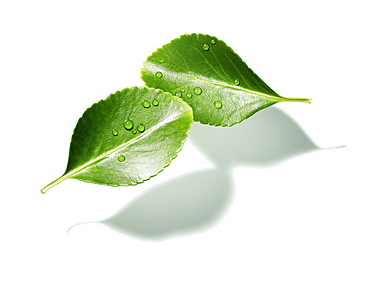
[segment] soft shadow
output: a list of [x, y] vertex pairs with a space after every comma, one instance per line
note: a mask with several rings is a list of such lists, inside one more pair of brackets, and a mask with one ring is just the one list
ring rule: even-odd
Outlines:
[[[231, 198], [233, 189], [230, 172], [237, 165], [264, 166], [270, 166], [307, 152], [312, 151], [318, 148], [294, 121], [281, 111], [275, 108], [271, 107], [256, 114], [247, 120], [230, 128], [214, 127], [206, 126], [195, 123], [190, 134], [190, 138], [208, 158], [214, 162], [216, 169], [208, 170], [189, 174], [155, 187], [126, 206], [107, 219], [97, 222], [113, 228], [119, 232], [131, 234], [145, 239], [160, 239], [172, 235], [202, 229], [219, 220], [227, 208]], [[72, 226], [69, 230], [78, 225]]]
[[229, 174], [224, 171], [216, 170], [208, 170], [185, 176], [153, 188], [148, 192], [134, 201], [128, 206], [123, 208], [111, 217], [100, 222], [121, 232], [125, 232], [146, 238], [154, 239], [178, 233], [200, 229], [209, 225], [219, 218], [227, 206], [231, 196], [231, 182]]
[[199, 124], [194, 124], [190, 138], [218, 167], [231, 168], [237, 165], [266, 166], [271, 166], [303, 153], [319, 149], [295, 122], [281, 110], [271, 107], [256, 114], [245, 121], [232, 127], [211, 127]]

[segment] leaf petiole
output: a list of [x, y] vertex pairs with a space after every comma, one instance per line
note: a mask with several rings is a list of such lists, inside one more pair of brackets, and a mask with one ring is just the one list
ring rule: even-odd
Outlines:
[[69, 176], [67, 175], [63, 175], [52, 182], [48, 184], [44, 187], [41, 189], [41, 193], [45, 194], [49, 189], [57, 185], [65, 180], [69, 178]]
[[310, 104], [311, 102], [311, 98], [302, 98], [286, 97], [282, 97], [281, 101], [284, 102], [299, 102], [306, 103]]

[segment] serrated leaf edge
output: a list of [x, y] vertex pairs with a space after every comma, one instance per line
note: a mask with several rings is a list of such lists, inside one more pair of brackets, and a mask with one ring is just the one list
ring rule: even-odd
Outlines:
[[[73, 178], [74, 175], [108, 157], [119, 150], [132, 144], [142, 139], [151, 133], [167, 123], [177, 119], [179, 115], [173, 115], [153, 127], [150, 128], [133, 139], [132, 139], [126, 143], [120, 145], [112, 150], [107, 152], [84, 164], [76, 169], [64, 174], [58, 178], [41, 189], [41, 193], [45, 194], [49, 189], [70, 178]], [[168, 165], [164, 166], [163, 169], [148, 178], [138, 182], [137, 183], [127, 184], [127, 186], [133, 186], [144, 182], [157, 175], [170, 165], [173, 160], [178, 156], [178, 154], [182, 149], [184, 144], [188, 137], [191, 128], [191, 124], [186, 133], [186, 137], [181, 143], [181, 147], [175, 152], [175, 156], [171, 160]], [[144, 87], [139, 87], [125, 88], [121, 90], [121, 92], [127, 90], [136, 88], [138, 90], [143, 89], [147, 89], [156, 91], [159, 93], [163, 93], [168, 94], [176, 100], [181, 100], [186, 106], [188, 111], [191, 115], [193, 120], [193, 115], [192, 108], [181, 99], [174, 96], [170, 93], [162, 90], [143, 86]], [[103, 99], [89, 107], [85, 111], [80, 118], [81, 119], [87, 110], [91, 109], [101, 102], [106, 100], [114, 94], [110, 94], [106, 99]], [[118, 187], [119, 185], [115, 185]]]
[[[259, 92], [254, 91], [244, 88], [239, 87], [234, 85], [225, 84], [224, 82], [216, 81], [211, 81], [201, 78], [203, 76], [198, 75], [200, 78], [186, 76], [181, 73], [171, 71], [169, 73], [179, 77], [187, 78], [187, 79], [203, 81], [203, 82], [215, 85], [233, 89], [274, 100], [271, 104], [267, 104], [267, 105], [257, 109], [249, 115], [243, 118], [243, 119], [232, 124], [226, 124], [218, 125], [207, 122], [193, 119], [198, 122], [204, 125], [218, 126], [225, 127], [230, 127], [250, 117], [254, 114], [261, 110], [266, 108], [279, 102], [296, 102], [311, 103], [311, 98], [284, 97], [277, 94], [274, 96]], [[145, 84], [147, 84], [143, 78], [144, 74], [144, 69], [146, 68], [146, 64], [156, 66], [156, 65], [148, 61], [153, 55], [162, 50], [167, 46], [180, 39], [189, 36], [203, 36], [210, 37], [220, 42], [223, 42], [233, 53], [237, 55], [240, 60], [248, 66], [238, 54], [229, 46], [223, 41], [214, 36], [208, 34], [196, 33], [192, 33], [190, 34], [186, 33], [172, 40], [168, 43], [159, 48], [152, 52], [152, 54], [147, 57], [143, 67], [140, 69], [141, 77]], [[160, 70], [166, 71], [166, 69], [161, 66]], [[271, 91], [275, 93], [272, 89]], [[255, 74], [257, 77], [259, 76]]]

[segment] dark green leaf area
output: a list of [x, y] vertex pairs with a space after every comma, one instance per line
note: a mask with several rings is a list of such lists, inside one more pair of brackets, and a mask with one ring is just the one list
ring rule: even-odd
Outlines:
[[309, 99], [281, 97], [256, 75], [236, 53], [222, 41], [212, 36], [200, 34], [182, 35], [164, 46], [148, 57], [141, 71], [143, 79], [147, 86], [161, 89], [181, 98], [189, 104], [193, 109], [195, 121], [216, 126], [231, 126], [249, 117], [260, 110], [281, 101], [292, 101], [309, 102]]
[[176, 157], [188, 135], [193, 118], [191, 108], [180, 99], [174, 97], [169, 93], [145, 87], [139, 88], [135, 87], [125, 89], [112, 94], [108, 98], [93, 105], [85, 111], [76, 126], [71, 140], [68, 165], [64, 175], [46, 187], [45, 192], [52, 186], [68, 178], [72, 178], [94, 183], [115, 186], [135, 185], [148, 179], [164, 169]]

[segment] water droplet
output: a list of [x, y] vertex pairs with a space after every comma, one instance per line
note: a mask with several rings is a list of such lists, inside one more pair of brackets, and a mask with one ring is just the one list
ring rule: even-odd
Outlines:
[[195, 87], [194, 90], [193, 89], [195, 95], [200, 95], [202, 93], [202, 89], [199, 87]]
[[187, 93], [186, 96], [188, 98], [192, 98], [192, 94], [191, 93]]
[[203, 49], [203, 50], [207, 51], [211, 48], [210, 47], [206, 42], [205, 45], [204, 43], [202, 47]]
[[182, 97], [182, 94], [180, 92], [176, 92], [175, 95], [176, 96], [180, 98]]
[[136, 128], [135, 130], [134, 128], [132, 131], [133, 134], [136, 134], [137, 132]]
[[112, 134], [115, 136], [117, 136], [119, 134], [118, 131], [114, 130], [112, 130]]
[[238, 86], [240, 83], [241, 82], [237, 79], [235, 79], [234, 82], [234, 84]]
[[119, 157], [118, 155], [118, 161], [121, 162], [125, 161], [125, 159], [126, 159], [124, 155], [120, 155]]
[[149, 108], [151, 105], [149, 101], [147, 100], [146, 100], [142, 102], [142, 106], [145, 108]]
[[185, 91], [184, 87], [182, 90], [181, 88], [181, 92], [184, 93]]
[[214, 106], [217, 110], [218, 109], [222, 108], [222, 103], [220, 101], [216, 101], [214, 102]]
[[212, 43], [210, 44], [214, 44], [212, 45], [216, 44], [216, 40], [214, 39], [213, 38], [210, 42]]
[[159, 101], [155, 99], [152, 101], [152, 105], [154, 106], [158, 106], [159, 105]]
[[155, 76], [159, 79], [163, 77], [163, 76], [162, 72], [159, 72], [159, 71], [155, 73]]
[[144, 132], [145, 130], [145, 126], [143, 124], [139, 124], [137, 128], [138, 131], [140, 132]]
[[126, 120], [124, 123], [124, 128], [127, 130], [131, 130], [133, 128], [134, 124], [132, 120]]

